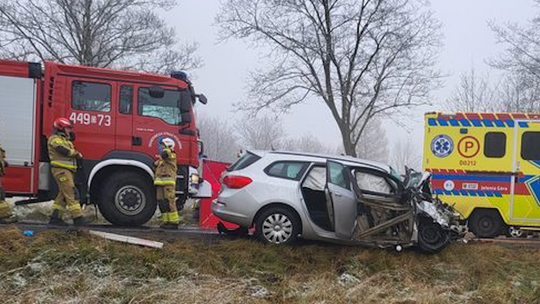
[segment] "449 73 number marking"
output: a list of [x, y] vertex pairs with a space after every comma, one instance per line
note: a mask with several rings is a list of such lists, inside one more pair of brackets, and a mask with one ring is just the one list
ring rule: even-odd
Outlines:
[[72, 112], [69, 118], [74, 124], [91, 125], [105, 126], [106, 127], [111, 126], [112, 120], [111, 116], [110, 115], [98, 114], [82, 113], [78, 113]]

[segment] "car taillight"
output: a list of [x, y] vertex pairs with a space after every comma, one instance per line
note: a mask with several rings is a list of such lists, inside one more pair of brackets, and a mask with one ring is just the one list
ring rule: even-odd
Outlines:
[[230, 175], [226, 175], [223, 180], [223, 184], [229, 188], [235, 189], [239, 189], [244, 187], [251, 183], [252, 179], [248, 177], [242, 176]]

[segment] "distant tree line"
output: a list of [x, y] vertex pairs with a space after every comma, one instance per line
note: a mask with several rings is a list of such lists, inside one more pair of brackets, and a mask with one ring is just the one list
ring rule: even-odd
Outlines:
[[[248, 149], [259, 150], [276, 150], [309, 152], [336, 155], [342, 155], [346, 153], [341, 146], [334, 143], [325, 143], [317, 134], [305, 133], [300, 136], [293, 136], [287, 132], [280, 120], [272, 116], [266, 116], [247, 118], [242, 118], [230, 124], [230, 119], [216, 117], [200, 116], [198, 122], [201, 139], [205, 142], [205, 153], [209, 159], [231, 162], [237, 158], [239, 151]], [[388, 162], [390, 158], [388, 143], [385, 132], [379, 120], [374, 120], [371, 125], [364, 134], [365, 138], [358, 147], [357, 155], [361, 158], [384, 162]]]

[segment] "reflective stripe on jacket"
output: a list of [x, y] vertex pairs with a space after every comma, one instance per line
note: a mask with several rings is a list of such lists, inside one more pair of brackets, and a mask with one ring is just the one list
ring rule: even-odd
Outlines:
[[[76, 156], [78, 152], [74, 147], [73, 143], [68, 139], [58, 134], [54, 134], [49, 138], [48, 143], [48, 149], [50, 161], [52, 167], [63, 168], [75, 172], [77, 168], [76, 160]], [[68, 156], [64, 155], [57, 151], [57, 147], [64, 147], [68, 152]]]
[[158, 186], [175, 185], [176, 181], [177, 170], [176, 155], [174, 151], [170, 149], [164, 149], [161, 154], [159, 159], [155, 163], [156, 166], [155, 173], [154, 185]]
[[0, 176], [3, 176], [5, 173], [6, 164], [5, 160], [6, 154], [5, 155], [5, 151], [0, 145]]

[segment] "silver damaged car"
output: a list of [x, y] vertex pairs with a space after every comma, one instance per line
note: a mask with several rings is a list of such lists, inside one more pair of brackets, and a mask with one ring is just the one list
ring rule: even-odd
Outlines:
[[406, 247], [416, 246], [425, 252], [439, 252], [453, 239], [463, 236], [467, 229], [461, 223], [461, 216], [452, 208], [431, 195], [429, 174], [416, 172], [408, 169], [405, 178], [398, 175], [394, 169], [385, 164], [343, 156], [331, 156], [306, 153], [271, 151], [248, 151], [225, 171], [221, 178], [222, 187], [218, 199], [212, 203], [212, 212], [221, 219], [237, 224], [244, 228], [254, 227], [256, 237], [265, 243], [286, 244], [293, 242], [299, 237], [306, 239], [327, 241], [345, 244], [354, 244], [382, 248], [392, 248], [399, 251]]

